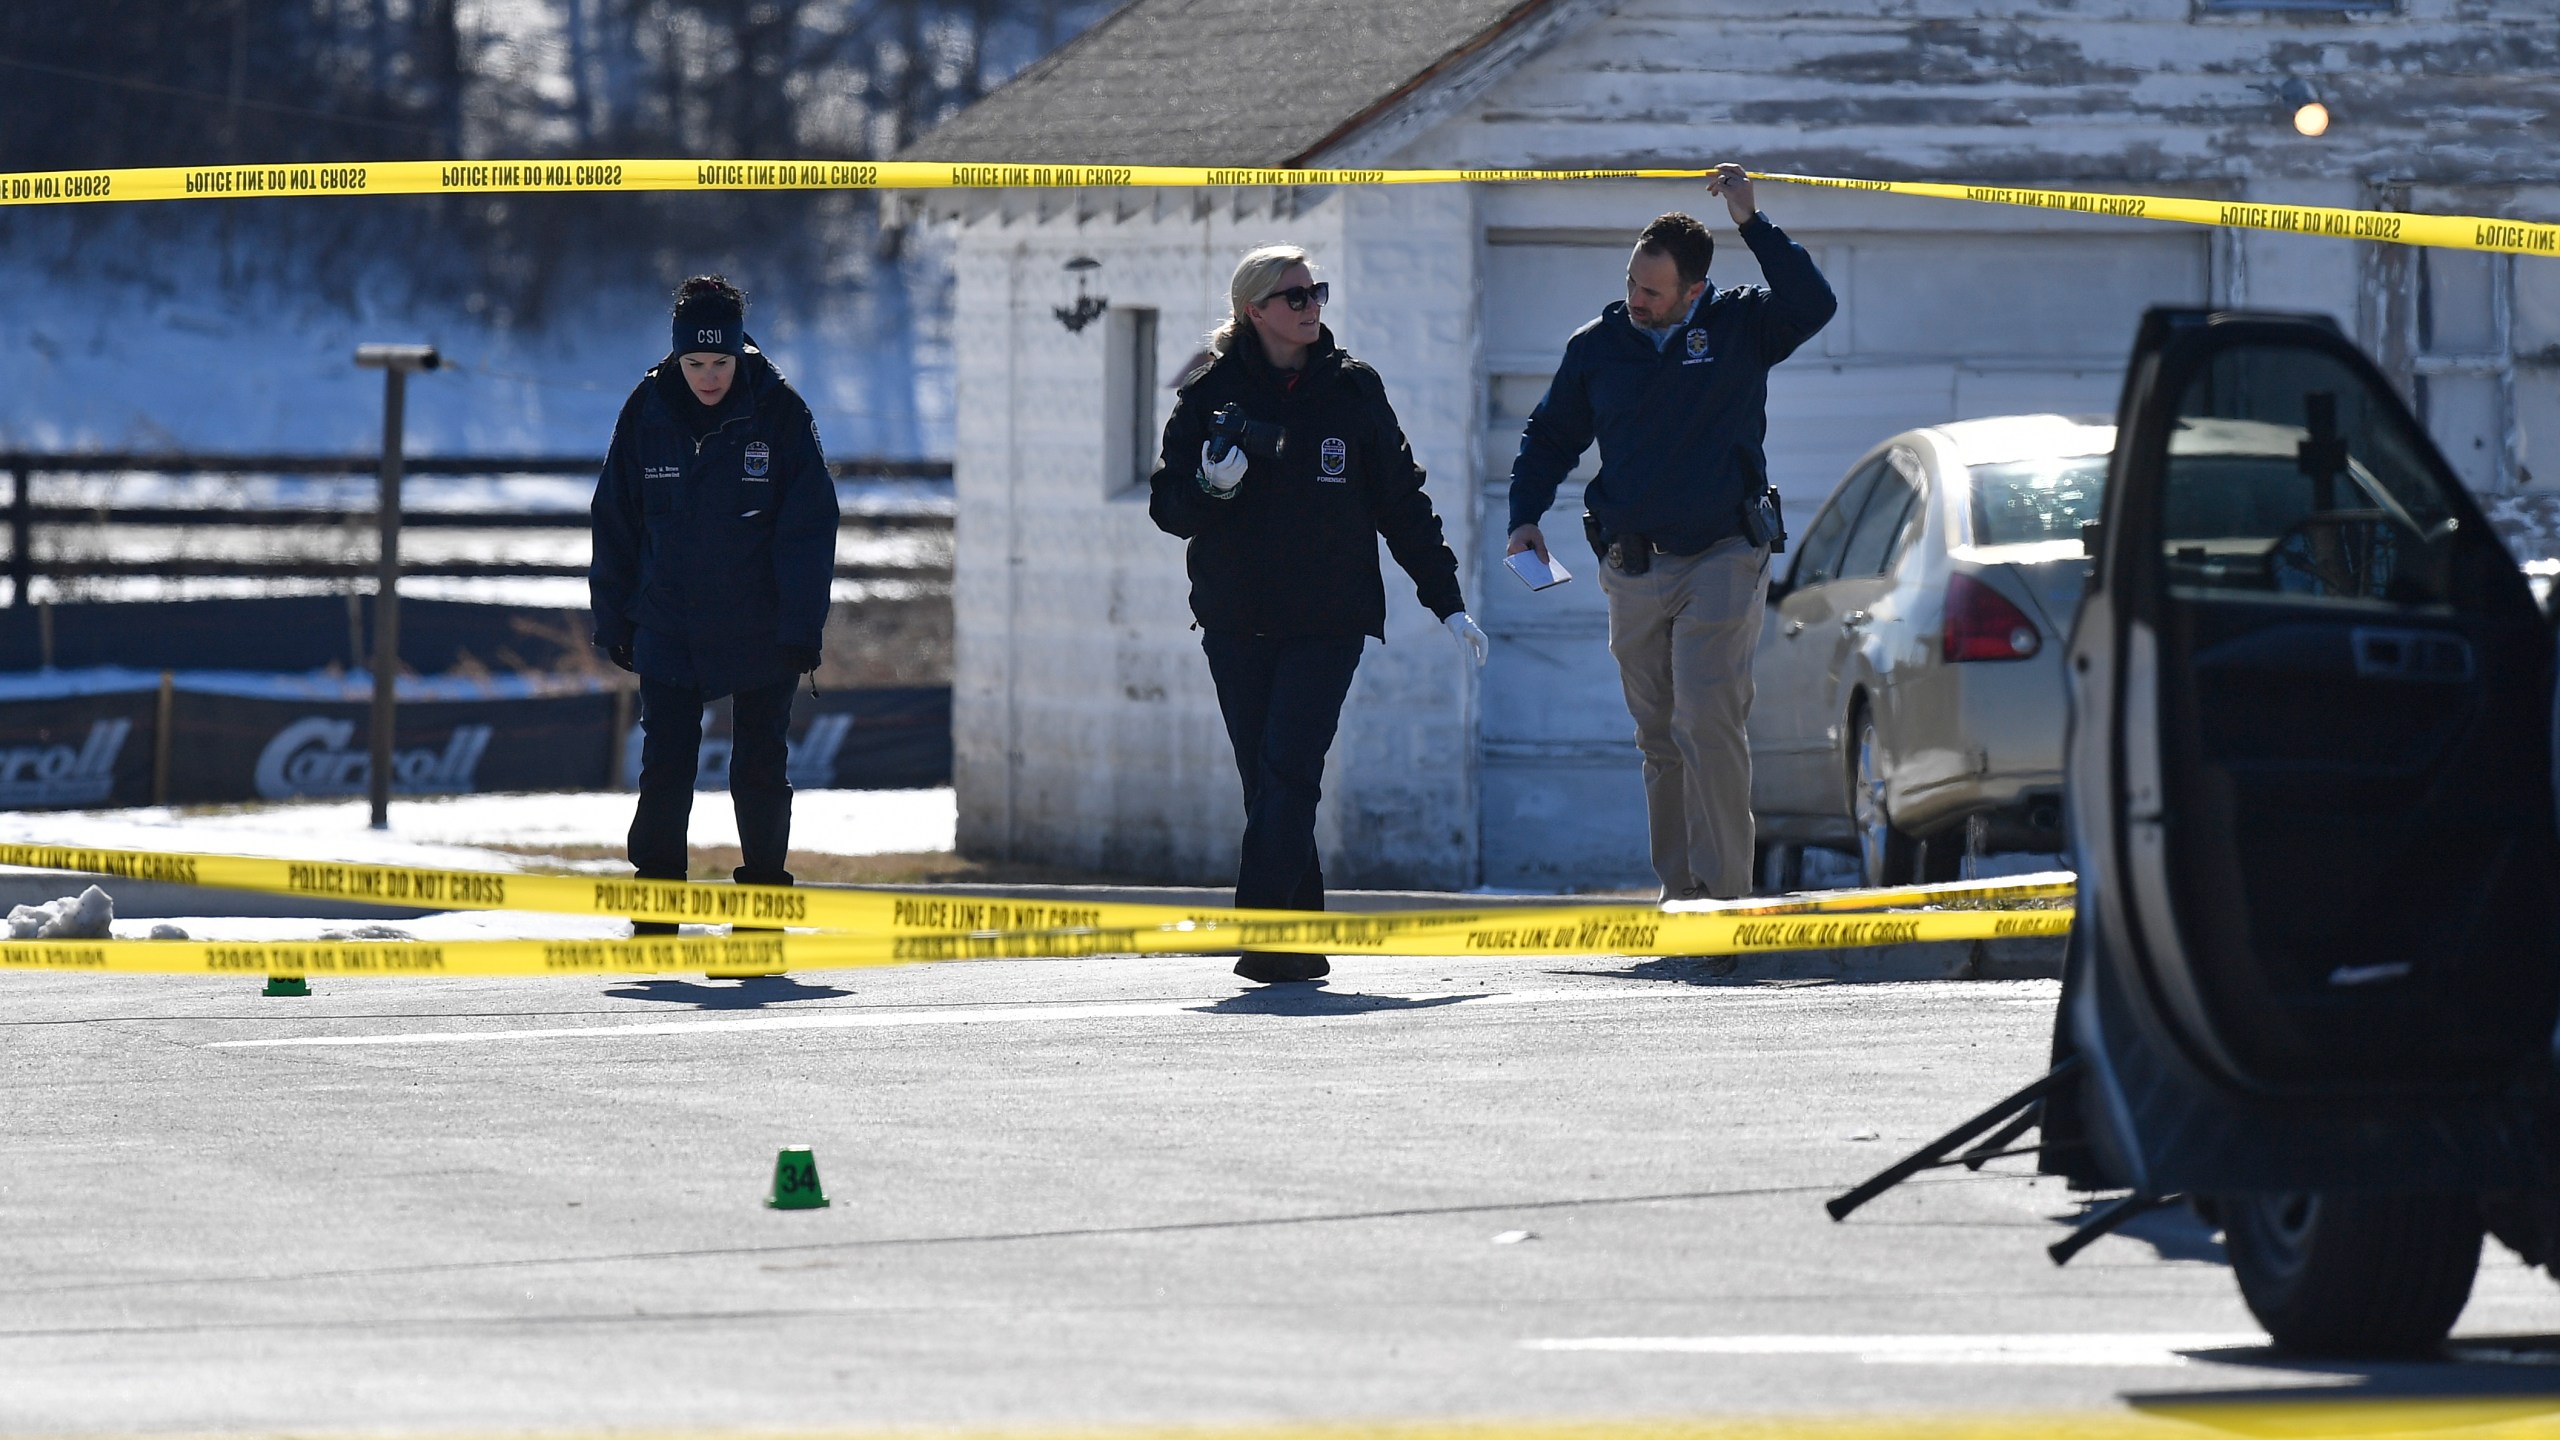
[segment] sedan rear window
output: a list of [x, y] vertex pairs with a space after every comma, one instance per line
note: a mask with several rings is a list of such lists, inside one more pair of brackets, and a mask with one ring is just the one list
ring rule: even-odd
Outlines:
[[2100, 519], [2109, 457], [2100, 456], [2054, 457], [1971, 466], [1973, 539], [1977, 545], [2001, 545], [2079, 539], [2082, 522]]

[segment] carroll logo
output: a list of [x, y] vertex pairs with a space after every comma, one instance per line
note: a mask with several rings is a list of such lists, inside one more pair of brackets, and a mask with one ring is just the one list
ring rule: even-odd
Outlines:
[[747, 478], [762, 479], [768, 477], [770, 465], [770, 446], [764, 441], [754, 441], [747, 444], [744, 451], [744, 472]]
[[[308, 716], [284, 728], [263, 748], [254, 773], [254, 784], [261, 798], [280, 799], [301, 796], [350, 796], [365, 793], [369, 786], [370, 753], [348, 751], [355, 722]], [[467, 793], [475, 790], [475, 769], [492, 736], [492, 727], [485, 725], [458, 725], [441, 755], [431, 749], [395, 750], [393, 757], [393, 789], [405, 793]]]
[[98, 803], [110, 799], [117, 757], [132, 725], [127, 719], [93, 721], [84, 744], [76, 751], [68, 744], [10, 746], [0, 750], [0, 805], [25, 806]]
[[[800, 736], [787, 742], [786, 780], [797, 789], [835, 788], [838, 758], [855, 724], [855, 716], [840, 713], [815, 715]], [[723, 790], [729, 787], [732, 742], [728, 737], [705, 734], [697, 755], [696, 790]], [[622, 781], [625, 789], [638, 788], [643, 747], [641, 726], [635, 721], [628, 733]]]
[[1347, 447], [1345, 441], [1337, 437], [1327, 437], [1320, 446], [1320, 469], [1324, 477], [1337, 479], [1345, 475], [1347, 463]]

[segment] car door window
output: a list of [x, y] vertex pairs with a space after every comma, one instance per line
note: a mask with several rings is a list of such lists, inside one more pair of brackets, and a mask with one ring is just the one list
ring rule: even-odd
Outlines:
[[2227, 351], [2201, 370], [2181, 400], [2163, 475], [2162, 537], [2172, 591], [2252, 592], [2271, 600], [2377, 608], [2440, 605], [2453, 596], [2456, 520], [2419, 437], [2335, 356], [2303, 349], [2262, 347]]
[[2248, 1086], [2273, 1090], [2496, 1084], [2511, 1064], [2545, 1064], [2560, 999], [2550, 882], [2560, 851], [2540, 782], [2551, 766], [2550, 637], [2512, 560], [2380, 371], [2326, 328], [2271, 317], [2195, 318], [2165, 331], [2156, 362], [2138, 358], [2109, 517], [2123, 676], [2111, 725], [2124, 765], [2119, 862], [2142, 911], [2140, 949], [2190, 1048]]
[[1898, 466], [1886, 465], [1843, 550], [1837, 572], [1842, 579], [1881, 574], [1898, 551], [1898, 543], [1913, 512], [1919, 494], [1911, 479]]
[[1802, 590], [1838, 578], [1841, 552], [1853, 524], [1880, 475], [1887, 469], [1887, 461], [1880, 457], [1847, 478], [1814, 521], [1798, 548], [1798, 557], [1790, 579], [1790, 589]]

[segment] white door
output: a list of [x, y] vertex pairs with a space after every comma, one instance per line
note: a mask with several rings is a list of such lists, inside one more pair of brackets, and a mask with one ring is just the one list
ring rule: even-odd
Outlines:
[[[2165, 230], [2157, 234], [1800, 234], [1842, 299], [1840, 316], [1770, 377], [1768, 469], [1799, 532], [1857, 457], [1897, 431], [1963, 418], [2032, 412], [2111, 413], [2138, 319], [2150, 304], [2209, 301], [2208, 237]], [[1485, 253], [1483, 316], [1487, 369], [1481, 574], [1490, 577], [1481, 617], [1497, 643], [1484, 676], [1481, 737], [1484, 883], [1512, 888], [1649, 884], [1638, 753], [1606, 639], [1606, 611], [1580, 531], [1581, 491], [1597, 467], [1596, 451], [1561, 489], [1541, 528], [1579, 577], [1570, 585], [1532, 594], [1509, 578], [1500, 563], [1508, 528], [1508, 475], [1523, 421], [1542, 395], [1568, 336], [1621, 294], [1630, 231], [1490, 232]], [[1717, 287], [1764, 283], [1752, 257], [1720, 219], [1712, 278]]]

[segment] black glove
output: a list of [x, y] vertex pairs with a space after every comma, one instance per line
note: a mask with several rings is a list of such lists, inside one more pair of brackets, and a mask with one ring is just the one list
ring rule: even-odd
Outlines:
[[607, 658], [617, 667], [627, 672], [637, 673], [633, 655], [633, 647], [628, 643], [606, 647]]
[[778, 652], [793, 674], [812, 672], [820, 666], [822, 659], [821, 652], [818, 647], [785, 644], [778, 647]]

